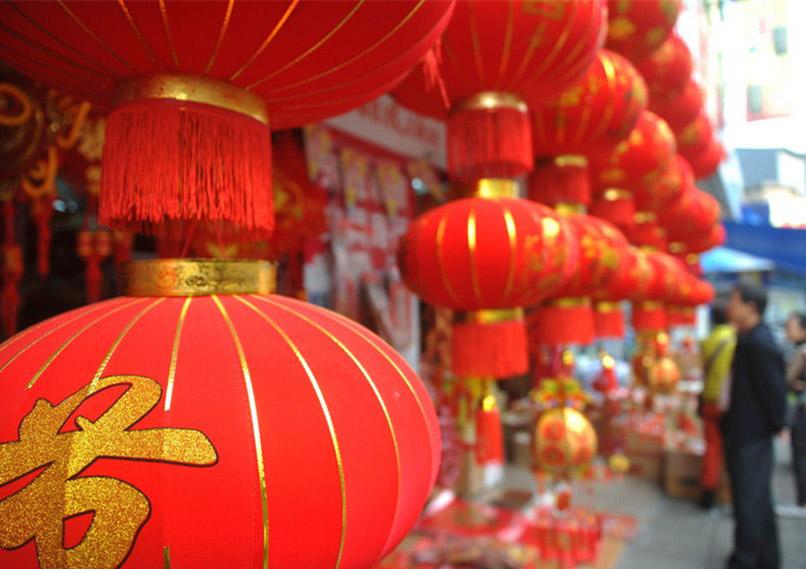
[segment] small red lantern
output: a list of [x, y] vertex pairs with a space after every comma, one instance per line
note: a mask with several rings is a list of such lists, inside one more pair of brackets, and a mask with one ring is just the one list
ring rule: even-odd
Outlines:
[[682, 5], [681, 0], [608, 0], [608, 31], [606, 47], [624, 55], [634, 61], [638, 61], [650, 55], [659, 48], [672, 32]]
[[[606, 152], [612, 149], [630, 133], [647, 104], [646, 86], [634, 67], [622, 56], [602, 49], [593, 64], [583, 77], [551, 100], [531, 105], [534, 143], [538, 162], [530, 180], [530, 199], [553, 206], [561, 202], [587, 205], [590, 201], [590, 184], [585, 156], [595, 152]], [[551, 160], [539, 160], [551, 156]]]
[[679, 130], [695, 119], [703, 109], [704, 103], [704, 91], [694, 79], [690, 79], [680, 94], [656, 93], [649, 102], [650, 110], [663, 118], [673, 130]]
[[711, 195], [698, 189], [694, 186], [689, 186], [678, 200], [666, 208], [658, 211], [658, 219], [667, 232], [669, 237], [673, 241], [683, 241], [700, 238], [704, 235], [708, 235], [719, 220], [721, 209], [719, 202]]
[[694, 174], [688, 162], [678, 154], [675, 154], [657, 180], [634, 192], [636, 208], [641, 211], [657, 211], [669, 206], [679, 199], [685, 190], [695, 186]]
[[402, 358], [376, 335], [340, 315], [291, 299], [267, 294], [271, 281], [268, 264], [248, 261], [204, 262], [165, 260], [132, 267], [130, 295], [87, 306], [35, 325], [4, 343], [0, 355], [0, 565], [6, 569], [190, 567], [321, 567], [368, 568], [395, 547], [418, 518], [439, 470], [439, 425], [427, 391]]
[[707, 115], [702, 111], [695, 119], [681, 128], [675, 131], [677, 143], [678, 152], [693, 164], [707, 151], [712, 144], [714, 137], [713, 125]]
[[597, 338], [623, 338], [625, 331], [624, 317], [620, 305], [621, 301], [638, 298], [645, 294], [650, 285], [649, 264], [644, 253], [635, 247], [627, 246], [619, 264], [619, 269], [606, 287], [597, 291], [593, 294], [595, 331]]
[[634, 223], [634, 219], [636, 212], [636, 207], [633, 195], [630, 191], [614, 188], [610, 188], [596, 195], [589, 209], [589, 214], [607, 221], [617, 227], [626, 234], [630, 231]]
[[692, 71], [692, 57], [689, 49], [680, 36], [673, 34], [655, 51], [648, 57], [637, 63], [638, 69], [646, 81], [651, 98], [661, 97], [666, 98], [679, 96], [684, 90], [690, 79]]
[[564, 2], [537, 2], [522, 0], [496, 1], [467, 0], [457, 3], [454, 15], [442, 38], [442, 64], [440, 71], [443, 89], [429, 88], [429, 79], [422, 73], [412, 73], [392, 94], [401, 104], [423, 114], [448, 121], [448, 167], [453, 179], [471, 180], [486, 177], [514, 177], [531, 170], [533, 161], [531, 132], [527, 104], [552, 97], [579, 78], [588, 68], [603, 40], [605, 11], [604, 2], [599, 0], [571, 0]]
[[706, 178], [715, 174], [718, 170], [720, 163], [726, 159], [726, 153], [722, 144], [717, 139], [712, 139], [706, 149], [697, 156], [694, 157], [691, 163], [694, 175], [698, 179]]
[[111, 113], [107, 123], [99, 217], [106, 222], [147, 224], [179, 219], [225, 220], [250, 230], [267, 231], [272, 227], [271, 161], [270, 128], [281, 129], [306, 124], [350, 110], [392, 89], [408, 70], [420, 61], [448, 23], [454, 2], [421, 2], [367, 3], [352, 0], [323, 2], [66, 2], [6, 3], [0, 6], [0, 58], [21, 71], [66, 93], [78, 96]]

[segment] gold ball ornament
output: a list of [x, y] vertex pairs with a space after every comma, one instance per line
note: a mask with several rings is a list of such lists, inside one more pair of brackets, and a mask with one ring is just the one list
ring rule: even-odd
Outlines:
[[576, 409], [569, 407], [560, 407], [546, 410], [540, 417], [536, 427], [534, 448], [536, 466], [541, 470], [559, 476], [568, 476], [583, 471], [591, 462], [597, 453], [598, 443], [596, 432], [587, 417]]

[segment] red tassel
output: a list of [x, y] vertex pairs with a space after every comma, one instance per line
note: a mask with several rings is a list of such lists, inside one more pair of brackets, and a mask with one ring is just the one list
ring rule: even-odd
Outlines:
[[482, 466], [498, 464], [503, 464], [504, 460], [503, 443], [503, 434], [500, 414], [494, 395], [488, 394], [481, 400], [481, 407], [477, 409], [475, 418], [476, 424], [476, 443], [475, 452], [476, 462]]
[[631, 196], [618, 190], [610, 190], [598, 196], [593, 202], [589, 210], [589, 214], [607, 221], [615, 225], [622, 230], [628, 230], [634, 226], [635, 205]]
[[532, 346], [547, 345], [555, 346], [571, 344], [587, 345], [593, 343], [595, 336], [595, 328], [593, 311], [589, 303], [574, 299], [558, 299], [541, 306], [531, 313], [528, 320], [530, 342]]
[[595, 333], [597, 338], [623, 339], [625, 334], [625, 323], [623, 313], [617, 304], [608, 302], [606, 303], [597, 303], [594, 312]]
[[17, 330], [18, 311], [20, 300], [18, 286], [23, 274], [23, 263], [22, 250], [16, 242], [14, 229], [15, 211], [14, 204], [10, 201], [3, 203], [3, 214], [5, 226], [5, 241], [0, 248], [0, 276], [2, 276], [2, 287], [0, 291], [0, 315], [3, 334], [8, 337], [12, 336]]
[[50, 194], [45, 196], [34, 198], [31, 204], [31, 213], [37, 228], [37, 269], [40, 276], [45, 277], [49, 274], [50, 264], [50, 247], [52, 234], [50, 228], [50, 221], [52, 217], [53, 209], [53, 198]]
[[529, 179], [529, 198], [554, 208], [558, 203], [569, 203], [587, 206], [591, 201], [591, 188], [586, 159], [576, 156], [559, 156], [547, 161], [538, 161]]
[[447, 122], [448, 154], [448, 164], [451, 177], [457, 180], [471, 181], [483, 178], [514, 178], [531, 170], [533, 163], [531, 128], [528, 111], [512, 107], [499, 107], [495, 108], [460, 108], [450, 115]]
[[655, 302], [644, 302], [642, 303], [634, 303], [632, 311], [632, 326], [638, 332], [661, 332], [666, 330], [668, 326], [666, 310], [662, 304]]
[[268, 232], [273, 228], [271, 139], [269, 127], [243, 114], [203, 104], [161, 99], [141, 99], [122, 104], [107, 119], [100, 198], [100, 222], [112, 226], [148, 227], [170, 220], [195, 220], [228, 221], [249, 231]]
[[525, 373], [528, 369], [528, 359], [525, 324], [522, 318], [492, 322], [468, 322], [454, 323], [452, 331], [452, 370], [455, 376], [470, 377], [484, 377], [503, 378]]

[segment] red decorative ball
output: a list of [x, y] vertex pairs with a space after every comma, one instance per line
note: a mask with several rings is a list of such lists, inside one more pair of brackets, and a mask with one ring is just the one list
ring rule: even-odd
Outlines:
[[695, 80], [689, 79], [681, 93], [656, 93], [649, 102], [649, 108], [664, 119], [673, 130], [679, 130], [695, 119], [702, 110], [704, 105], [704, 92]]
[[368, 568], [394, 548], [416, 521], [435, 481], [440, 457], [439, 425], [427, 391], [403, 359], [378, 337], [349, 319], [314, 306], [276, 295], [241, 295], [180, 297], [122, 297], [77, 309], [29, 328], [3, 344], [0, 355], [0, 565], [7, 569], [117, 567], [194, 567], [321, 567]]
[[656, 181], [634, 191], [634, 197], [637, 209], [641, 211], [657, 211], [666, 207], [678, 200], [685, 190], [694, 186], [694, 175], [691, 167], [687, 161], [676, 153]]
[[726, 153], [722, 144], [717, 139], [712, 139], [706, 149], [697, 156], [694, 157], [691, 163], [694, 175], [698, 179], [706, 178], [715, 174], [718, 170], [720, 164], [726, 157]]
[[536, 156], [575, 154], [588, 154], [594, 151], [606, 151], [611, 149], [629, 134], [636, 124], [641, 113], [646, 110], [647, 102], [646, 86], [641, 76], [627, 59], [616, 53], [603, 49], [598, 52], [596, 58], [585, 75], [558, 95], [547, 101], [531, 104], [534, 146]]
[[681, 0], [608, 0], [608, 19], [609, 23], [606, 47], [624, 55], [633, 61], [637, 61], [651, 54], [661, 46], [671, 34], [682, 6]]
[[685, 190], [679, 199], [668, 207], [658, 211], [658, 218], [661, 224], [666, 230], [671, 241], [685, 241], [701, 238], [704, 234], [708, 235], [719, 219], [721, 210], [719, 202], [709, 194], [692, 186]]
[[705, 113], [701, 112], [694, 120], [675, 132], [677, 143], [678, 152], [693, 164], [699, 160], [708, 151], [714, 140], [714, 132], [712, 123]]
[[677, 35], [671, 35], [661, 46], [648, 57], [637, 63], [638, 69], [646, 81], [651, 99], [659, 97], [664, 98], [678, 97], [684, 90], [690, 80], [693, 65], [690, 50], [683, 40]]

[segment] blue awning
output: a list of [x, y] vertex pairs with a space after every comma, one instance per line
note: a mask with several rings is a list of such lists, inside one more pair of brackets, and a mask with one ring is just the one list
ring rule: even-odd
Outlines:
[[757, 257], [771, 261], [777, 269], [799, 274], [806, 275], [806, 230], [796, 229], [782, 229], [766, 226], [743, 224], [732, 222], [724, 222], [727, 234], [726, 247]]
[[765, 271], [770, 271], [774, 269], [774, 263], [770, 260], [752, 255], [727, 247], [718, 247], [708, 251], [700, 256], [701, 265], [705, 273], [731, 273]]

